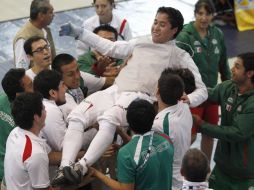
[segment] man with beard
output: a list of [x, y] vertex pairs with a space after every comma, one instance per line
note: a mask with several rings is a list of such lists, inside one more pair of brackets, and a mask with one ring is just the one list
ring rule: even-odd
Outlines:
[[209, 96], [208, 100], [216, 103], [221, 106], [221, 125], [214, 125], [203, 120], [198, 116], [194, 114], [194, 125], [197, 126], [201, 133], [218, 139], [218, 141], [214, 157], [214, 160], [216, 164], [209, 178], [209, 187], [216, 190], [223, 189], [237, 190], [240, 189], [253, 189], [254, 185], [254, 151], [253, 153], [254, 145], [254, 126], [253, 128], [254, 119], [254, 52], [246, 53], [238, 55], [231, 70], [232, 72], [232, 80], [225, 81], [208, 90]]

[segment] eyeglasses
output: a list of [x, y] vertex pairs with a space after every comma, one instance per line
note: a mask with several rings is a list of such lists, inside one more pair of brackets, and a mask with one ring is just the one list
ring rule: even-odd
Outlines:
[[44, 49], [45, 50], [49, 51], [50, 50], [50, 46], [51, 45], [47, 44], [43, 47], [40, 47], [33, 51], [31, 52], [34, 53], [43, 53]]

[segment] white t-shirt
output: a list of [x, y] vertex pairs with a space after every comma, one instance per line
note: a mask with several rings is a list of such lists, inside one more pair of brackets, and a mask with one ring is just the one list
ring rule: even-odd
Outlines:
[[7, 189], [14, 190], [32, 190], [35, 188], [46, 188], [50, 186], [49, 174], [48, 169], [49, 165], [48, 154], [51, 151], [47, 145], [45, 140], [37, 136], [31, 132], [17, 127], [12, 130], [7, 140], [6, 147], [6, 151], [4, 165], [4, 169], [6, 185]]
[[186, 103], [179, 101], [176, 105], [166, 108], [161, 111], [156, 115], [152, 128], [152, 130], [162, 132], [168, 135], [173, 142], [174, 150], [173, 171], [172, 190], [179, 190], [182, 186], [182, 182], [183, 178], [180, 172], [182, 160], [185, 153], [190, 148], [191, 140], [191, 130], [193, 121], [192, 120], [192, 116], [189, 107]]
[[45, 124], [44, 128], [41, 130], [41, 134], [40, 134], [43, 138], [47, 140], [47, 142], [53, 151], [61, 151], [62, 149], [62, 145], [65, 133], [66, 133], [67, 127], [67, 123], [64, 119], [64, 116], [60, 108], [56, 105], [55, 101], [46, 99], [44, 97], [43, 102], [44, 106], [47, 113]]
[[[96, 27], [100, 26], [99, 16], [97, 14], [89, 18], [83, 22], [83, 27], [92, 32]], [[118, 40], [124, 40], [129, 41], [132, 37], [132, 33], [130, 28], [128, 22], [126, 22], [123, 28], [121, 35], [118, 35]], [[112, 21], [109, 23], [108, 24], [117, 30], [118, 34], [120, 33], [120, 29], [124, 19], [122, 19], [115, 14], [113, 12]], [[89, 48], [89, 45], [86, 44], [81, 41], [77, 40], [77, 45], [76, 43], [77, 49], [77, 54], [78, 56], [82, 55], [87, 52], [88, 52]]]
[[31, 68], [27, 70], [25, 71], [27, 72], [25, 72], [27, 76], [29, 76], [32, 81], [33, 81], [36, 75]]

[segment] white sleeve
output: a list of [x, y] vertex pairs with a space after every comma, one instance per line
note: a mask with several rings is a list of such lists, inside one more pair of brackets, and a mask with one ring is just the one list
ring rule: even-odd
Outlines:
[[24, 68], [26, 71], [29, 67], [30, 61], [27, 56], [24, 50], [24, 45], [25, 41], [24, 39], [21, 39], [17, 40], [17, 41], [14, 46], [15, 56], [15, 67], [18, 68]]
[[61, 110], [64, 116], [64, 120], [67, 121], [67, 117], [72, 110], [77, 106], [77, 104], [74, 99], [69, 93], [65, 93], [65, 95], [66, 103], [58, 107], [61, 109]]
[[76, 40], [76, 52], [78, 57], [88, 52], [89, 50], [89, 46], [87, 45], [83, 42], [79, 40]]
[[45, 127], [42, 130], [42, 135], [47, 141], [47, 142], [54, 151], [61, 151], [62, 149], [63, 142], [64, 136], [66, 132], [67, 128], [67, 124], [64, 120], [64, 117], [59, 107], [59, 110], [54, 110], [48, 111], [47, 109], [47, 115], [45, 123]]
[[86, 29], [84, 29], [82, 34], [79, 36], [79, 40], [80, 40], [85, 43], [94, 48], [98, 51], [104, 55], [108, 55], [108, 56], [120, 59], [128, 58], [127, 57], [132, 54], [134, 47], [136, 43], [136, 39], [131, 40], [127, 42], [128, 41], [119, 41], [113, 42], [109, 40], [102, 38]]
[[183, 53], [179, 54], [180, 56], [178, 59], [183, 68], [186, 68], [186, 64], [187, 66], [187, 67], [193, 74], [195, 78], [196, 90], [190, 94], [189, 93], [188, 97], [190, 101], [190, 107], [195, 107], [199, 105], [205, 101], [208, 97], [208, 94], [207, 89], [201, 78], [198, 68], [188, 53], [184, 51]]
[[93, 75], [92, 74], [80, 71], [81, 75], [81, 76], [84, 81], [85, 86], [88, 88], [88, 95], [89, 95], [99, 90], [101, 90], [104, 85], [106, 80], [105, 77], [100, 77]]
[[33, 188], [46, 188], [50, 186], [49, 173], [49, 169], [48, 171], [49, 165], [48, 155], [45, 153], [38, 153], [33, 155], [24, 163], [28, 173], [31, 183]]

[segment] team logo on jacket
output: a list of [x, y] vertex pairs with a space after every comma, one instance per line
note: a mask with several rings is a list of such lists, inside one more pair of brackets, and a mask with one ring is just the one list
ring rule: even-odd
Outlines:
[[233, 103], [233, 98], [231, 97], [229, 97], [227, 101], [230, 103]]
[[231, 111], [232, 107], [231, 105], [227, 104], [226, 105], [226, 109], [229, 113]]
[[194, 41], [194, 45], [196, 46], [200, 46], [202, 44], [198, 41]]
[[212, 39], [212, 44], [216, 45], [218, 43], [216, 39]]
[[215, 54], [219, 54], [220, 51], [219, 50], [217, 46], [216, 47], [214, 51]]

